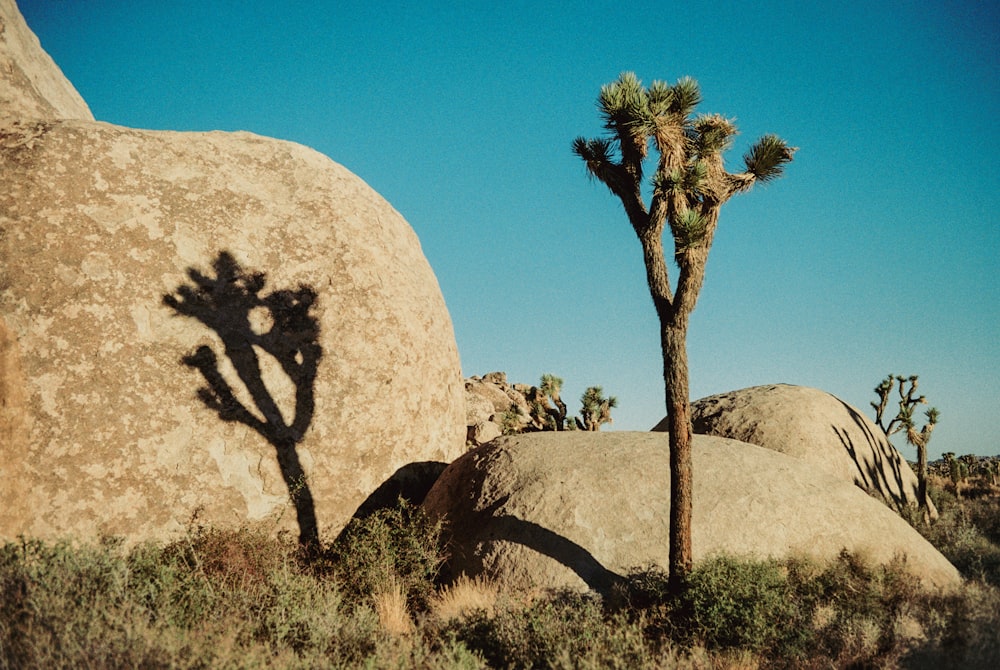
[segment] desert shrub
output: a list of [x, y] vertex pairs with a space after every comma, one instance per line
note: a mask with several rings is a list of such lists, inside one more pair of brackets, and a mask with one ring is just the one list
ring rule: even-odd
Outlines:
[[705, 647], [710, 653], [726, 656], [742, 653], [767, 660], [767, 667], [843, 667], [853, 665], [890, 665], [909, 648], [913, 614], [922, 610], [924, 597], [915, 578], [906, 570], [905, 561], [897, 561], [885, 566], [873, 566], [857, 555], [846, 552], [826, 565], [807, 559], [764, 560], [717, 556], [695, 565], [683, 593], [672, 595], [667, 588], [667, 574], [653, 568], [631, 572], [619, 591], [618, 606], [632, 613], [632, 621], [641, 621], [647, 637], [665, 638], [689, 648]]
[[686, 590], [680, 595], [677, 605], [678, 614], [685, 619], [684, 625], [709, 648], [742, 648], [757, 652], [795, 645], [795, 639], [803, 630], [802, 622], [807, 619], [800, 610], [798, 601], [793, 596], [787, 572], [776, 560], [757, 561], [743, 560], [728, 556], [718, 556], [702, 562], [689, 576]]
[[554, 668], [865, 667], [988, 667], [1000, 654], [1000, 589], [975, 580], [947, 593], [922, 592], [902, 561], [877, 567], [848, 552], [828, 564], [807, 560], [748, 560], [722, 556], [697, 564], [684, 594], [670, 595], [664, 573], [650, 568], [628, 574], [612, 599], [566, 591], [523, 599], [486, 588], [486, 605], [456, 608], [450, 616], [416, 607], [423, 598], [436, 606], [455, 594], [435, 586], [437, 526], [411, 509], [395, 509], [358, 522], [325, 553], [322, 566], [305, 560], [294, 540], [248, 529], [225, 531], [199, 528], [168, 545], [147, 544], [127, 549], [114, 540], [88, 546], [27, 540], [0, 545], [0, 668], [340, 668], [373, 667], [419, 668], [546, 667]]
[[994, 544], [1000, 546], [1000, 496], [985, 496], [965, 501], [964, 507], [970, 523], [988, 540]]
[[607, 616], [599, 597], [563, 590], [538, 600], [525, 607], [505, 608], [491, 614], [484, 610], [477, 610], [462, 618], [450, 620], [445, 629], [450, 635], [483, 657], [490, 667], [533, 668], [630, 668], [656, 667], [660, 653], [643, 635], [641, 628], [620, 615]]
[[907, 644], [905, 623], [912, 612], [919, 610], [922, 594], [919, 582], [906, 568], [905, 560], [897, 559], [887, 565], [873, 565], [860, 556], [845, 551], [835, 560], [829, 563], [817, 577], [813, 586], [817, 598], [814, 611], [815, 647], [842, 666], [877, 664], [881, 666], [891, 665], [905, 649]]
[[932, 487], [929, 492], [939, 511], [939, 518], [929, 525], [919, 524], [915, 526], [920, 533], [946, 557], [968, 579], [979, 580], [1000, 587], [1000, 498], [990, 496], [959, 501], [953, 494], [942, 488]]
[[948, 592], [928, 595], [917, 615], [924, 632], [923, 639], [916, 641], [901, 660], [901, 667], [919, 667], [949, 669], [994, 669], [1000, 656], [1000, 634], [1000, 589], [978, 582], [967, 582], [959, 588]]
[[409, 605], [417, 611], [425, 610], [443, 563], [443, 556], [439, 547], [441, 532], [441, 522], [431, 520], [423, 510], [400, 499], [398, 506], [379, 510], [364, 518], [351, 520], [326, 553], [326, 560], [346, 596], [361, 600], [379, 592], [384, 592], [394, 583], [400, 587]]
[[402, 647], [384, 633], [373, 608], [351, 602], [349, 607], [336, 579], [326, 578], [302, 561], [296, 544], [247, 529], [224, 531], [201, 529], [168, 546], [145, 544], [127, 551], [116, 541], [90, 546], [28, 540], [0, 545], [0, 668], [193, 668], [338, 667], [383, 666], [477, 667], [473, 656], [463, 647], [419, 639]]

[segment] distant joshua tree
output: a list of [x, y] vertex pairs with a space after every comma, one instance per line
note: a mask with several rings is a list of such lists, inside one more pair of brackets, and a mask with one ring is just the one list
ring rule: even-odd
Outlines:
[[601, 425], [613, 422], [610, 410], [617, 406], [617, 400], [615, 396], [604, 397], [602, 387], [598, 386], [592, 386], [585, 391], [581, 398], [581, 418], [576, 419], [577, 428], [588, 431], [599, 431]]
[[531, 418], [536, 430], [577, 430], [598, 431], [601, 425], [612, 422], [611, 409], [617, 406], [617, 399], [613, 396], [604, 398], [602, 387], [598, 386], [589, 387], [582, 395], [580, 417], [568, 417], [567, 406], [560, 396], [563, 380], [551, 374], [543, 374], [538, 387], [533, 387], [529, 395], [531, 406]]
[[[876, 412], [876, 423], [888, 438], [895, 433], [905, 431], [906, 442], [916, 448], [918, 457], [918, 506], [926, 513], [928, 509], [927, 498], [927, 446], [940, 415], [939, 411], [933, 407], [925, 411], [926, 423], [918, 432], [915, 426], [913, 416], [915, 405], [926, 404], [927, 400], [923, 395], [914, 397], [918, 386], [918, 375], [906, 377], [889, 374], [874, 390], [878, 397], [878, 401], [870, 403]], [[885, 424], [885, 414], [894, 387], [898, 388], [897, 414]]]
[[[673, 85], [655, 80], [647, 89], [632, 72], [625, 72], [615, 81], [602, 87], [597, 101], [607, 134], [599, 139], [576, 138], [572, 150], [583, 160], [590, 175], [604, 184], [619, 199], [642, 248], [648, 286], [659, 319], [669, 436], [671, 482], [669, 560], [671, 588], [678, 591], [692, 567], [691, 532], [692, 487], [691, 464], [691, 425], [686, 337], [689, 321], [703, 283], [706, 263], [723, 204], [736, 194], [750, 190], [757, 183], [779, 178], [795, 150], [774, 134], [763, 136], [744, 156], [745, 170], [731, 174], [724, 168], [723, 153], [731, 147], [737, 129], [733, 121], [717, 114], [692, 115], [701, 98], [697, 81], [686, 76]], [[658, 155], [648, 206], [644, 199], [644, 166], [652, 143]], [[672, 258], [679, 268], [675, 291], [671, 286], [663, 237], [668, 229], [673, 242]]]
[[567, 406], [561, 399], [560, 394], [563, 383], [562, 379], [551, 374], [543, 374], [540, 383], [539, 390], [544, 398], [550, 398], [555, 407], [542, 406], [547, 420], [546, 423], [558, 431], [564, 430], [567, 416]]
[[965, 481], [969, 474], [969, 468], [967, 458], [956, 459], [954, 452], [945, 452], [943, 457], [948, 467], [949, 475], [955, 487], [956, 498], [961, 501], [961, 484]]

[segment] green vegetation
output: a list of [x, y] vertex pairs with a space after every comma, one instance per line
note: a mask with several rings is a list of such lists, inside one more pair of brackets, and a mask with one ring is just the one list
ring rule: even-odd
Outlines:
[[939, 511], [939, 518], [928, 525], [914, 524], [917, 529], [955, 565], [964, 576], [1000, 588], [1000, 487], [993, 483], [992, 470], [997, 460], [969, 455], [956, 459], [950, 454], [945, 454], [945, 459], [930, 465], [929, 496]]
[[586, 389], [581, 398], [581, 419], [576, 419], [577, 429], [592, 431], [598, 431], [601, 425], [612, 422], [611, 409], [617, 407], [617, 399], [613, 396], [604, 397], [602, 386], [593, 386]]
[[[623, 72], [617, 80], [601, 87], [597, 103], [606, 131], [603, 137], [592, 139], [577, 137], [571, 148], [582, 159], [590, 176], [602, 182], [619, 200], [642, 249], [648, 287], [659, 321], [670, 454], [670, 510], [669, 565], [674, 587], [679, 589], [692, 566], [691, 531], [692, 490], [691, 451], [692, 436], [688, 362], [686, 344], [689, 322], [704, 281], [706, 264], [723, 205], [735, 195], [780, 177], [796, 150], [774, 134], [761, 137], [744, 156], [744, 171], [728, 173], [723, 160], [738, 131], [732, 120], [718, 114], [693, 115], [702, 98], [697, 81], [687, 76], [672, 84], [655, 80], [647, 87], [631, 72]], [[668, 230], [673, 241], [672, 259], [679, 269], [674, 288], [671, 284], [663, 238]], [[647, 180], [643, 170], [654, 165], [652, 176]], [[648, 202], [643, 192], [652, 186]], [[651, 145], [657, 157], [649, 157]]]
[[[563, 379], [547, 373], [542, 375], [539, 386], [530, 388], [525, 395], [530, 405], [530, 421], [524, 430], [560, 431], [571, 430], [599, 431], [602, 424], [612, 423], [611, 410], [617, 406], [617, 400], [614, 396], [604, 397], [602, 386], [592, 386], [587, 388], [581, 397], [580, 417], [567, 417], [567, 406], [560, 396], [563, 383]], [[505, 414], [504, 421], [504, 434], [508, 434], [506, 427], [508, 422]], [[511, 411], [518, 411], [517, 405], [512, 405]], [[520, 414], [516, 414], [511, 423], [519, 419]]]
[[654, 569], [635, 570], [608, 599], [581, 593], [509, 594], [485, 581], [461, 579], [447, 586], [446, 556], [439, 549], [440, 526], [405, 504], [353, 521], [341, 536], [316, 555], [306, 555], [290, 535], [274, 536], [259, 529], [222, 530], [195, 528], [177, 542], [126, 547], [114, 539], [87, 546], [25, 539], [0, 546], [0, 668], [473, 668], [496, 667], [610, 668], [988, 667], [1000, 654], [1000, 497], [984, 495], [961, 502], [945, 489], [931, 487], [942, 518], [925, 531], [972, 581], [951, 593], [922, 592], [902, 562], [876, 568], [847, 553], [825, 566], [809, 560], [749, 560], [720, 555], [695, 565], [678, 596], [668, 587], [668, 575]]

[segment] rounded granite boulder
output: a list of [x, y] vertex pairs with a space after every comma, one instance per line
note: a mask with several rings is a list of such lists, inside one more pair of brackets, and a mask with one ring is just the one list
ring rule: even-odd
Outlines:
[[[412, 228], [384, 199], [348, 170], [307, 147], [245, 133], [188, 133], [136, 130], [93, 121], [69, 103], [38, 104], [45, 91], [73, 89], [51, 83], [62, 75], [38, 76], [46, 60], [35, 57], [4, 95], [25, 98], [21, 116], [0, 121], [0, 398], [0, 537], [114, 534], [134, 540], [170, 535], [191, 523], [232, 525], [260, 521], [299, 531], [305, 541], [337, 533], [362, 503], [399, 469], [413, 462], [449, 462], [464, 451], [465, 413], [462, 378], [452, 325], [438, 284]], [[7, 34], [18, 15], [10, 0], [0, 0]], [[3, 60], [19, 64], [26, 57], [2, 40]]]
[[[742, 441], [797, 458], [879, 496], [898, 510], [917, 503], [918, 479], [906, 461], [877, 426], [857, 409], [829, 393], [815, 388], [784, 384], [774, 384], [752, 387], [702, 398], [691, 403], [693, 431], [697, 433]], [[928, 501], [930, 517], [938, 517], [932, 501]], [[652, 430], [666, 430], [664, 420]]]
[[[452, 574], [490, 577], [509, 589], [573, 587], [605, 592], [632, 568], [668, 565], [669, 493], [668, 437], [661, 432], [537, 432], [502, 437], [459, 458], [442, 473], [422, 504], [429, 513], [446, 521]], [[881, 564], [905, 556], [907, 568], [927, 585], [944, 587], [960, 583], [958, 571], [902, 518], [852, 484], [783, 454], [733, 440], [696, 435], [693, 442], [693, 496], [692, 549], [696, 561], [718, 554], [759, 557], [809, 556], [821, 560], [835, 558], [844, 548]]]

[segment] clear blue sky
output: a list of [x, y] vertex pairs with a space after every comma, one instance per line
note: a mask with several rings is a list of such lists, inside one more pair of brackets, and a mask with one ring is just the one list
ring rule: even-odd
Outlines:
[[920, 374], [921, 388], [943, 414], [929, 452], [999, 454], [1000, 374], [1000, 183], [995, 166], [1000, 152], [1000, 8], [993, 2], [692, 3], [652, 2], [494, 2], [18, 0], [27, 21], [100, 120], [144, 129], [247, 130], [312, 146], [359, 175], [393, 204], [417, 231], [450, 310], [466, 376], [504, 369], [513, 381], [535, 382], [546, 371], [565, 378], [564, 398], [576, 400], [587, 385], [598, 384], [619, 399], [614, 428], [647, 430], [663, 416], [662, 372], [655, 315], [645, 284], [640, 249], [616, 199], [591, 180], [569, 148], [574, 137], [602, 132], [594, 103], [600, 86], [628, 69], [648, 81], [690, 75], [701, 83], [704, 101], [699, 110], [735, 117], [742, 133], [729, 159], [734, 170], [749, 142], [765, 133], [776, 133], [801, 149], [782, 180], [731, 200], [724, 210], [689, 339], [692, 397], [778, 381], [827, 389], [868, 414], [873, 388], [886, 373]]

